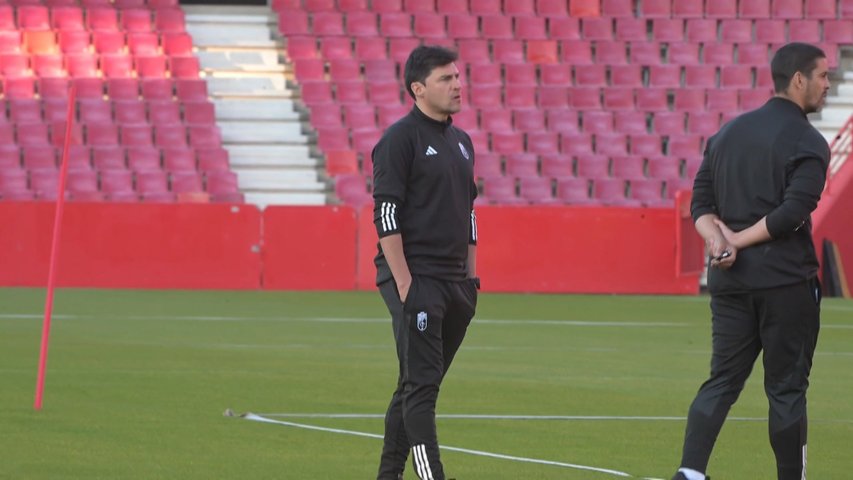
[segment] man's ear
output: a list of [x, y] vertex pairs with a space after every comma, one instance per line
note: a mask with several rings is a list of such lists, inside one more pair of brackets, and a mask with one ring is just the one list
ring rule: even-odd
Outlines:
[[411, 83], [410, 87], [416, 98], [420, 97], [425, 89], [426, 88], [424, 84], [416, 81]]

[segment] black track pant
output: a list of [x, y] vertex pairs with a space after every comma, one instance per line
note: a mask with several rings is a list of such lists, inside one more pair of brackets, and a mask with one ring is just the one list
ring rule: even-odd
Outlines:
[[445, 480], [439, 453], [435, 421], [435, 408], [441, 382], [462, 342], [476, 307], [477, 291], [473, 281], [450, 282], [422, 276], [414, 276], [405, 304], [402, 304], [393, 279], [378, 286], [391, 314], [399, 364], [398, 382], [386, 414], [384, 444], [377, 478], [381, 480], [396, 480], [403, 474], [408, 453], [412, 451], [414, 469], [422, 480]]
[[759, 354], [763, 349], [764, 387], [769, 403], [769, 438], [776, 457], [778, 480], [800, 480], [805, 478], [807, 431], [806, 396], [809, 375], [819, 330], [820, 287], [817, 278], [793, 285], [730, 295], [711, 295], [713, 343], [710, 378], [702, 385], [689, 410], [681, 465], [705, 473], [714, 444], [730, 408], [738, 398]]

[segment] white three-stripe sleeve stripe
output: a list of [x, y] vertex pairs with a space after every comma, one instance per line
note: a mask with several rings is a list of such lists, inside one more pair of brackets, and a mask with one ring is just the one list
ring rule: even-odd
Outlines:
[[419, 449], [420, 445], [415, 445], [412, 449], [415, 465], [417, 472], [418, 477], [423, 480], [427, 478], [423, 468], [423, 462], [420, 457], [420, 451]]
[[396, 230], [397, 226], [395, 217], [396, 211], [396, 205], [390, 202], [383, 202], [381, 208], [381, 218], [383, 230], [385, 232]]
[[471, 234], [472, 240], [477, 241], [477, 229], [476, 216], [474, 210], [472, 210], [471, 213]]

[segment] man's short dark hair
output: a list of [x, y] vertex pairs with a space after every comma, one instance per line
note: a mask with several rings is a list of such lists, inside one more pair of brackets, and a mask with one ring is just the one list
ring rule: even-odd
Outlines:
[[425, 83], [427, 78], [434, 69], [455, 62], [458, 58], [458, 54], [454, 51], [444, 47], [438, 46], [431, 46], [421, 45], [414, 49], [410, 54], [405, 64], [404, 75], [405, 86], [410, 96], [415, 100], [415, 95], [411, 87], [412, 82]]
[[791, 80], [798, 71], [804, 74], [807, 78], [811, 78], [812, 73], [816, 67], [818, 58], [826, 58], [825, 53], [819, 48], [810, 44], [794, 42], [784, 45], [776, 52], [771, 62], [771, 71], [774, 84], [775, 93], [781, 93], [788, 89]]

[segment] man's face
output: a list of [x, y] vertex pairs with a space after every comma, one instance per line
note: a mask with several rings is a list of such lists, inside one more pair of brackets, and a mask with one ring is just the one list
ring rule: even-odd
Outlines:
[[423, 91], [423, 106], [430, 111], [426, 112], [441, 116], [449, 115], [459, 112], [461, 108], [461, 82], [459, 70], [454, 63], [434, 68], [426, 79]]
[[816, 67], [812, 72], [810, 77], [805, 77], [805, 88], [803, 100], [805, 113], [819, 112], [825, 104], [830, 85], [828, 67], [828, 63], [826, 58], [820, 58], [816, 60]]

